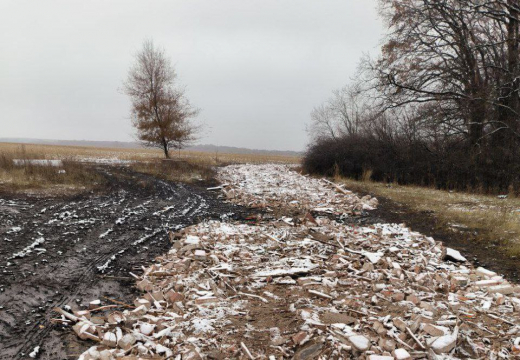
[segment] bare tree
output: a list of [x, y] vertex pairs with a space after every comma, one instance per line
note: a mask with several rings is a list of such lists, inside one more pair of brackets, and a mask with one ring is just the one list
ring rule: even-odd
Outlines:
[[128, 77], [124, 84], [124, 91], [132, 100], [132, 116], [133, 124], [137, 131], [137, 137], [145, 146], [163, 149], [165, 157], [169, 159], [169, 152], [171, 148], [180, 149], [195, 139], [198, 128], [190, 121], [197, 115], [198, 110], [193, 108], [185, 96], [185, 91], [176, 84], [176, 73], [170, 61], [166, 56], [163, 50], [156, 48], [151, 40], [143, 42], [143, 48], [135, 55], [135, 63], [129, 72]]
[[331, 97], [324, 103], [314, 108], [311, 113], [311, 120], [310, 135], [313, 140], [318, 140], [322, 138], [329, 138], [336, 139], [344, 135], [354, 135], [360, 132], [373, 115], [374, 106], [370, 101], [366, 93], [361, 92], [358, 82], [352, 82], [352, 83], [340, 89], [333, 91]]

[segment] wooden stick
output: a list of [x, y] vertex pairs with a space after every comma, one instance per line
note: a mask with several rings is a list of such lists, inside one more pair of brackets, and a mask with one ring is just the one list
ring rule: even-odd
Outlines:
[[476, 327], [481, 330], [486, 332], [492, 335], [496, 335], [493, 332], [485, 328], [484, 327], [470, 321], [466, 320], [465, 321], [465, 322], [470, 324]]
[[404, 346], [413, 351], [414, 351], [414, 348], [410, 346], [406, 343], [400, 339], [399, 338], [398, 336], [394, 334], [392, 337], [399, 343]]
[[326, 241], [320, 240], [312, 236], [312, 235], [311, 233], [311, 237], [310, 239], [321, 243], [324, 244], [337, 248], [340, 248], [340, 246], [333, 243], [328, 242]]
[[495, 315], [488, 313], [483, 313], [486, 315], [491, 318], [505, 323], [512, 326], [515, 326], [515, 324], [505, 319], [499, 317]]
[[325, 298], [329, 299], [333, 299], [333, 297], [324, 293], [314, 290], [309, 289], [308, 292], [315, 295]]
[[249, 350], [243, 342], [240, 343], [240, 344], [243, 350], [251, 360], [254, 360], [255, 359]]
[[105, 297], [103, 298], [109, 301], [120, 305], [126, 307], [130, 308], [135, 309], [135, 306], [130, 305], [107, 297]]
[[407, 332], [409, 333], [414, 340], [422, 349], [426, 349], [426, 348], [421, 342], [413, 333], [410, 328], [406, 327]]
[[62, 309], [57, 307], [56, 306], [53, 310], [61, 314], [66, 318], [73, 321], [78, 322], [80, 319], [74, 315], [69, 313]]
[[105, 305], [107, 306], [103, 306], [90, 310], [90, 312], [92, 312], [99, 311], [112, 308], [116, 308], [120, 306], [118, 305]]
[[259, 296], [252, 294], [245, 293], [241, 292], [238, 292], [239, 295], [242, 295], [250, 297], [259, 299], [263, 302], [265, 303], [269, 303], [270, 302], [266, 299], [260, 296]]

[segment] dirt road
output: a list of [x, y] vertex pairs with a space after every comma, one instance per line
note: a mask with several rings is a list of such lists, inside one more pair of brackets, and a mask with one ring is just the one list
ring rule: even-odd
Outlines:
[[136, 173], [124, 168], [99, 167], [94, 170], [99, 171], [108, 179], [108, 190], [101, 193], [93, 193], [69, 199], [8, 198], [0, 196], [0, 310], [0, 359], [28, 358], [37, 346], [41, 347], [37, 357], [41, 359], [63, 359], [81, 353], [86, 346], [67, 330], [63, 331], [59, 325], [54, 325], [49, 321], [53, 316], [51, 309], [68, 305], [74, 308], [95, 299], [109, 298], [130, 303], [135, 296], [133, 279], [128, 277], [130, 272], [140, 273], [141, 264], [150, 264], [154, 257], [164, 252], [170, 246], [167, 231], [178, 229], [207, 218], [240, 217], [244, 214], [242, 208], [223, 203], [201, 188], [165, 182], [150, 176]]

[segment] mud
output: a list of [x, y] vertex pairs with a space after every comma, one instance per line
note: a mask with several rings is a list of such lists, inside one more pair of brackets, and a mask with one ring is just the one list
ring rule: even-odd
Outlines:
[[81, 353], [90, 344], [77, 339], [71, 331], [51, 322], [54, 307], [70, 306], [73, 310], [95, 299], [100, 299], [106, 304], [110, 304], [109, 299], [131, 304], [135, 297], [134, 282], [129, 273], [141, 274], [141, 265], [149, 265], [157, 255], [165, 252], [170, 246], [168, 233], [205, 219], [246, 218], [249, 213], [246, 209], [222, 202], [202, 187], [171, 183], [124, 168], [99, 166], [91, 170], [100, 172], [107, 180], [107, 188], [102, 192], [93, 192], [69, 198], [49, 198], [15, 197], [0, 193], [0, 359], [27, 358], [36, 346], [41, 346], [38, 359], [67, 359]]

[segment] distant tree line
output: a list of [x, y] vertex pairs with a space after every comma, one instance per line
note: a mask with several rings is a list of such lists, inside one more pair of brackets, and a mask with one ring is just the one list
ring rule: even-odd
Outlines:
[[393, 181], [436, 186], [440, 188], [481, 190], [491, 192], [511, 190], [517, 193], [520, 189], [520, 27], [519, 22], [520, 0], [379, 0], [380, 12], [388, 29], [380, 57], [376, 59], [362, 58], [357, 79], [342, 89], [335, 91], [330, 99], [312, 111], [310, 132], [313, 138], [304, 158], [304, 167], [312, 173], [339, 174], [359, 178], [368, 173], [376, 180]]

